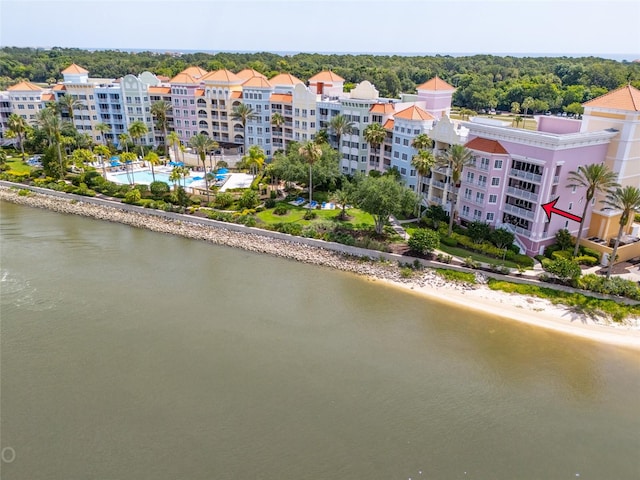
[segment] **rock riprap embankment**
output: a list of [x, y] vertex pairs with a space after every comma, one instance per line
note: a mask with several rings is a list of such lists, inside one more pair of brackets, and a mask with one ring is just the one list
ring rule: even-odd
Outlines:
[[[0, 199], [22, 205], [50, 210], [61, 213], [79, 215], [123, 224], [162, 233], [175, 235], [240, 249], [257, 252], [354, 273], [374, 278], [414, 284], [422, 286], [427, 283], [436, 286], [445, 286], [446, 282], [429, 270], [420, 272], [408, 278], [402, 277], [399, 267], [391, 262], [378, 262], [368, 261], [329, 250], [305, 244], [252, 233], [233, 231], [222, 227], [203, 225], [189, 222], [190, 217], [186, 215], [179, 221], [147, 214], [142, 210], [138, 212], [132, 212], [113, 207], [104, 206], [31, 192], [27, 195], [20, 195], [17, 190], [0, 187]], [[460, 286], [450, 284], [452, 288], [465, 288]]]

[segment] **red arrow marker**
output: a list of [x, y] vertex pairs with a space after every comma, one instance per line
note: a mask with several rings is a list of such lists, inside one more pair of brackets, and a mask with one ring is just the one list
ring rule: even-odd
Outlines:
[[576, 222], [582, 222], [582, 217], [577, 216], [565, 211], [555, 208], [555, 204], [559, 201], [559, 197], [549, 202], [541, 205], [545, 212], [549, 220], [551, 220], [551, 215], [554, 213], [566, 218], [567, 218]]

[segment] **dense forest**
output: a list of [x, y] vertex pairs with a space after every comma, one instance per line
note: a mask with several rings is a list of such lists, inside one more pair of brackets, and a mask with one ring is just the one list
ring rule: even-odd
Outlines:
[[593, 57], [524, 57], [481, 55], [454, 57], [450, 56], [346, 55], [303, 53], [287, 56], [264, 52], [258, 53], [197, 53], [183, 54], [150, 52], [98, 51], [64, 48], [42, 49], [6, 47], [0, 49], [0, 90], [22, 79], [43, 83], [53, 83], [61, 79], [61, 71], [74, 62], [89, 70], [92, 77], [117, 78], [130, 73], [137, 74], [147, 70], [159, 75], [172, 77], [188, 66], [197, 65], [209, 71], [225, 68], [235, 72], [248, 67], [263, 73], [269, 78], [281, 72], [289, 72], [304, 81], [323, 69], [330, 69], [344, 78], [348, 87], [367, 79], [378, 88], [381, 96], [394, 98], [402, 93], [415, 93], [416, 86], [437, 75], [457, 88], [453, 101], [455, 106], [476, 110], [492, 108], [505, 111], [511, 110], [514, 102], [521, 104], [529, 97], [536, 101], [528, 107], [532, 111], [561, 111], [631, 82], [635, 87], [640, 88], [640, 62], [623, 62]]

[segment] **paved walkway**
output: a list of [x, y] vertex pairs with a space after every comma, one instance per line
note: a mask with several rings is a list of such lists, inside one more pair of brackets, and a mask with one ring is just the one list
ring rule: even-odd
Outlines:
[[[397, 220], [394, 216], [390, 216], [389, 220], [393, 230], [405, 240], [409, 240], [409, 234], [402, 228], [401, 223], [401, 222]], [[414, 220], [404, 221], [403, 223], [407, 223]]]

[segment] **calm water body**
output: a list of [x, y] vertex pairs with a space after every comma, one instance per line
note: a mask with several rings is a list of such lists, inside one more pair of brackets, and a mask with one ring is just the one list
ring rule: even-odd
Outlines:
[[3, 203], [1, 207], [1, 424], [3, 456], [2, 480], [78, 479], [574, 479], [638, 479], [640, 474], [640, 354], [436, 304], [417, 296], [339, 272], [122, 226]]

